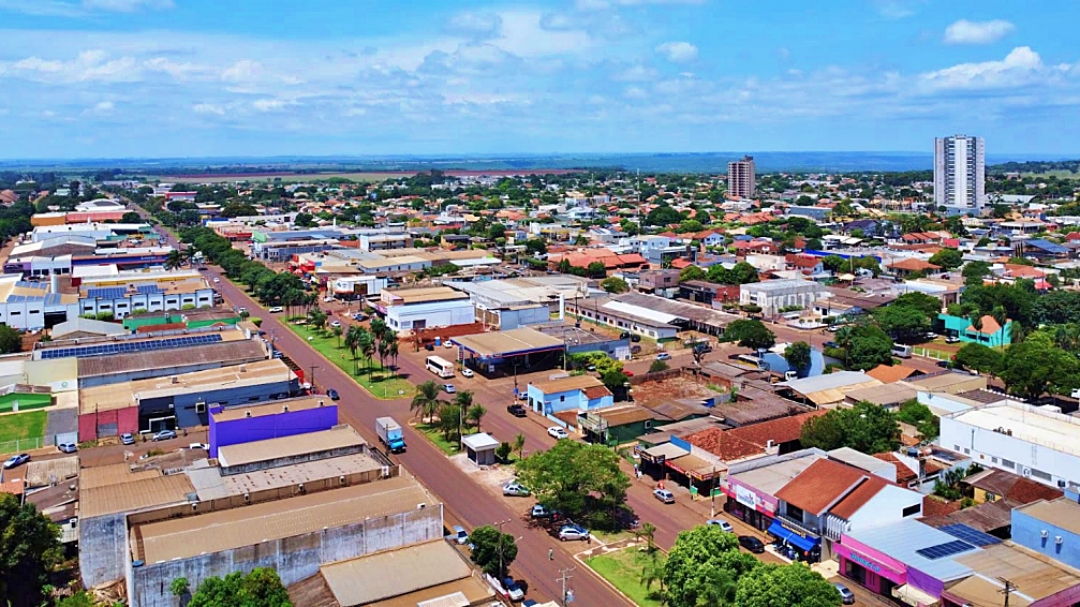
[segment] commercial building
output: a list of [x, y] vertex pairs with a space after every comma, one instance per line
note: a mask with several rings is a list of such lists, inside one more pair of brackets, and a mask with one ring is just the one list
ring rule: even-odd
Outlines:
[[412, 237], [406, 233], [360, 233], [358, 237], [360, 245], [360, 249], [364, 251], [377, 251], [408, 248], [412, 246]]
[[1072, 499], [1061, 497], [1053, 500], [1040, 500], [1013, 509], [1011, 519], [1012, 542], [1072, 567], [1080, 569], [1080, 505]]
[[535, 411], [550, 416], [565, 411], [586, 412], [593, 409], [612, 406], [614, 398], [610, 390], [596, 378], [590, 375], [581, 375], [531, 383], [527, 387], [528, 405]]
[[1076, 490], [1080, 485], [1080, 419], [1027, 404], [1006, 401], [942, 416], [939, 444], [968, 456], [983, 467], [1002, 469], [1055, 488]]
[[490, 332], [451, 338], [452, 343], [460, 348], [460, 358], [470, 367], [488, 375], [498, 372], [506, 373], [508, 365], [515, 373], [518, 368], [533, 371], [552, 367], [562, 362], [565, 343], [560, 339], [528, 327], [510, 330]]
[[0, 323], [19, 330], [27, 330], [51, 327], [78, 316], [79, 305], [77, 296], [54, 293], [47, 283], [28, 282], [22, 280], [21, 274], [0, 274]]
[[808, 309], [825, 293], [825, 287], [818, 283], [800, 279], [781, 279], [761, 282], [744, 284], [740, 286], [740, 306], [756, 305], [761, 308], [761, 314], [767, 317], [779, 315], [781, 310], [794, 308], [803, 309]]
[[553, 314], [558, 314], [561, 321], [564, 311], [565, 293], [561, 290], [525, 279], [510, 279], [469, 282], [450, 282], [445, 285], [468, 294], [475, 309], [476, 321], [503, 330], [509, 330], [528, 325], [550, 323]]
[[756, 176], [755, 163], [752, 156], [745, 156], [740, 160], [728, 163], [727, 193], [731, 196], [736, 196], [740, 198], [751, 198], [754, 196], [756, 187]]
[[140, 273], [122, 273], [118, 276], [84, 281], [80, 288], [78, 307], [79, 315], [111, 313], [115, 319], [122, 319], [136, 312], [152, 312], [213, 307], [215, 291], [197, 272], [191, 272], [189, 276], [167, 273]]
[[322, 396], [299, 398], [260, 403], [226, 409], [222, 406], [211, 407], [209, 419], [209, 456], [215, 458], [222, 447], [328, 430], [338, 425], [338, 410], [335, 402]]
[[642, 293], [625, 293], [617, 296], [568, 301], [567, 306], [570, 311], [588, 320], [597, 321], [630, 332], [660, 340], [674, 338], [680, 330], [692, 330], [720, 336], [728, 324], [739, 317], [710, 308]]
[[968, 214], [981, 211], [986, 202], [985, 185], [985, 147], [983, 138], [963, 135], [956, 135], [948, 137], [935, 138], [934, 166], [934, 206], [947, 206], [951, 213]]
[[357, 276], [342, 276], [328, 280], [328, 290], [336, 298], [347, 300], [360, 300], [380, 294], [387, 285], [387, 278], [370, 275], [359, 275]]
[[428, 287], [423, 288], [383, 290], [376, 309], [385, 315], [388, 326], [397, 331], [472, 324], [474, 320], [474, 310], [468, 294], [446, 287]]

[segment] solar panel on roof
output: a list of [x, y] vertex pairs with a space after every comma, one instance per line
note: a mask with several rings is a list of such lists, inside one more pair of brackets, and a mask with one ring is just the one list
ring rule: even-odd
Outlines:
[[974, 549], [974, 546], [964, 541], [956, 540], [925, 548], [916, 550], [916, 553], [930, 560], [935, 560]]
[[92, 288], [87, 290], [87, 297], [94, 298], [115, 299], [124, 297], [126, 293], [126, 289], [119, 287], [106, 287], [102, 288]]
[[162, 292], [158, 285], [141, 285], [137, 287], [138, 293], [143, 294], [154, 294]]
[[997, 544], [1003, 542], [999, 538], [983, 532], [964, 524], [951, 524], [940, 527], [940, 530], [947, 533], [974, 546], [981, 547]]
[[42, 359], [53, 359], [73, 357], [86, 357], [152, 351], [221, 342], [223, 337], [218, 333], [145, 342], [131, 342], [113, 343], [75, 348], [66, 348], [50, 349], [42, 351]]

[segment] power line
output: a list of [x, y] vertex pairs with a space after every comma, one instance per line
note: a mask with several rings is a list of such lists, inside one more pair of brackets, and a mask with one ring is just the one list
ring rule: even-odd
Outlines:
[[1004, 603], [1004, 607], [1009, 607], [1010, 603], [1010, 594], [1017, 589], [1009, 580], [1002, 577], [998, 577], [998, 580], [1004, 584], [1004, 589], [997, 591], [1005, 595]]

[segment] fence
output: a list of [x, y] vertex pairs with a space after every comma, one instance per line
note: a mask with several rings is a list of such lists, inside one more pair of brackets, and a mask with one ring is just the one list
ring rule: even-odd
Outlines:
[[38, 437], [36, 438], [27, 438], [9, 441], [0, 441], [0, 455], [5, 455], [25, 452], [30, 450], [42, 448], [54, 444], [46, 437]]

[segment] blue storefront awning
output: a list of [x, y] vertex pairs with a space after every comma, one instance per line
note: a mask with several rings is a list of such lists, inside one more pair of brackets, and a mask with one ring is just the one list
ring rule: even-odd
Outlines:
[[775, 536], [788, 543], [805, 551], [809, 551], [816, 547], [821, 538], [807, 538], [783, 527], [779, 520], [774, 520], [766, 531], [770, 534]]

